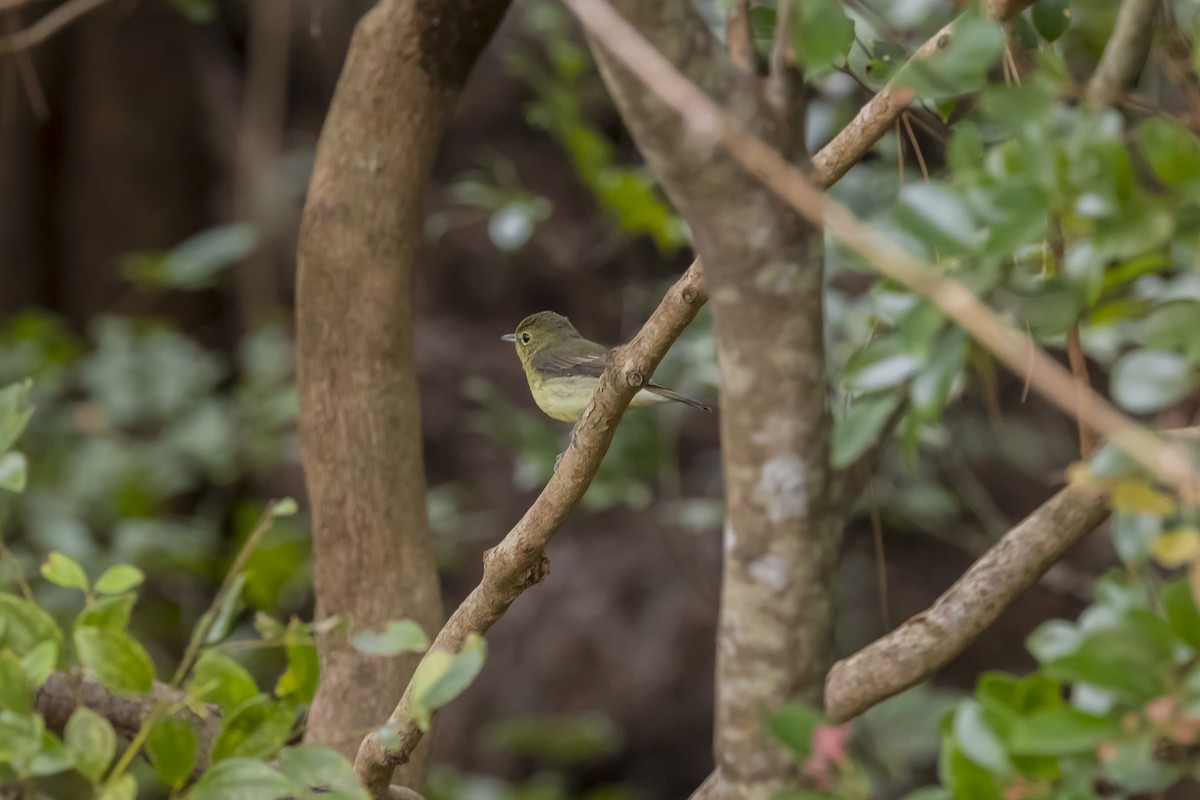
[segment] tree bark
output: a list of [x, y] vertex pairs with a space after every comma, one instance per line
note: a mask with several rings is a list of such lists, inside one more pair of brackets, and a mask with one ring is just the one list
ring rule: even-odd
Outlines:
[[[796, 763], [762, 726], [763, 714], [794, 698], [820, 705], [825, 676], [833, 660], [833, 598], [843, 514], [827, 500], [829, 411], [827, 406], [822, 303], [822, 236], [727, 155], [704, 139], [705, 119], [684, 119], [650, 93], [601, 45], [594, 45], [601, 72], [644, 157], [693, 232], [697, 253], [706, 266], [721, 370], [721, 436], [727, 512], [718, 648], [715, 748], [722, 797], [769, 798], [799, 780]], [[770, 140], [787, 143], [796, 139], [779, 126], [797, 115], [764, 109], [749, 76], [735, 68], [688, 3], [621, 1], [613, 5], [690, 79]]]
[[[420, 421], [413, 349], [413, 272], [422, 229], [422, 201], [434, 154], [466, 77], [508, 6], [507, 0], [383, 0], [358, 23], [320, 140], [299, 236], [297, 310], [302, 455], [312, 504], [317, 618], [345, 615], [351, 632], [402, 617], [412, 617], [432, 633], [442, 616], [437, 575], [427, 526]], [[317, 638], [323, 678], [309, 717], [306, 738], [332, 746], [352, 758], [362, 735], [384, 721], [415, 666], [416, 657], [381, 658], [357, 653], [342, 635], [330, 633]], [[422, 759], [416, 758], [404, 780], [419, 779]]]

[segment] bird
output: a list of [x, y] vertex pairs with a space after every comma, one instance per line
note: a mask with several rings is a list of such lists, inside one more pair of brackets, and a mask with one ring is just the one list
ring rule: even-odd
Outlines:
[[[608, 361], [611, 351], [602, 345], [584, 338], [566, 317], [551, 311], [542, 311], [526, 317], [517, 326], [514, 333], [505, 334], [500, 339], [514, 344], [536, 404], [549, 417], [562, 422], [577, 422], [590, 401]], [[713, 409], [652, 381], [635, 395], [629, 406], [638, 407], [677, 402], [708, 412]]]

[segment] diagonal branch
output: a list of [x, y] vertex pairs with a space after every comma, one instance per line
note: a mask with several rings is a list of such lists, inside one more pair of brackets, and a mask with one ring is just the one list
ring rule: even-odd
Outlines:
[[1032, 585], [1073, 546], [1098, 526], [1109, 515], [1106, 495], [1068, 486], [1006, 534], [927, 610], [913, 617], [899, 627], [833, 667], [826, 685], [826, 712], [833, 721], [850, 720], [876, 704], [930, 677], [988, 628], [1017, 597]]
[[[890, 130], [892, 126], [913, 101], [913, 92], [894, 80], [883, 87], [830, 142], [825, 145], [812, 159], [812, 182], [827, 188], [848, 172], [878, 140]], [[958, 24], [957, 20], [947, 25], [917, 49], [908, 63], [919, 62], [946, 48], [952, 40]], [[985, 14], [1004, 22], [1032, 4], [1033, 0], [990, 0], [984, 4]]]
[[936, 267], [900, 248], [886, 236], [859, 220], [849, 209], [822, 193], [806, 176], [761, 139], [747, 130], [737, 117], [716, 104], [669, 63], [604, 0], [563, 0], [624, 67], [680, 115], [707, 120], [707, 133], [745, 169], [806, 218], [859, 254], [878, 272], [929, 298], [942, 312], [1017, 374], [1029, 376], [1032, 387], [1071, 417], [1087, 414], [1086, 422], [1186, 499], [1200, 499], [1200, 478], [1187, 452], [1133, 421], [1093, 391], [1087, 404], [1078, 404], [1075, 378], [1024, 334], [1012, 327], [962, 283], [943, 277]]
[[0, 38], [0, 55], [19, 52], [30, 49], [44, 42], [56, 33], [87, 13], [105, 4], [108, 0], [69, 0], [46, 14], [31, 26], [8, 37]]
[[[616, 351], [604, 372], [592, 400], [577, 425], [573, 446], [568, 448], [551, 479], [528, 511], [498, 545], [485, 554], [483, 579], [446, 622], [430, 648], [457, 652], [469, 634], [486, 632], [524, 591], [539, 582], [549, 571], [544, 549], [587, 489], [611, 443], [617, 424], [633, 395], [647, 382], [665, 353], [707, 300], [700, 262], [695, 262], [665, 295], [659, 306], [632, 341]], [[363, 739], [356, 761], [356, 771], [375, 798], [386, 798], [393, 766], [405, 762], [422, 737], [421, 731], [410, 721], [411, 683], [388, 720], [398, 733], [386, 740], [375, 732]]]
[[1114, 28], [1095, 71], [1086, 88], [1086, 100], [1096, 108], [1112, 107], [1122, 96], [1128, 84], [1132, 82], [1141, 71], [1148, 55], [1153, 34], [1155, 18], [1161, 5], [1160, 0], [1124, 0], [1120, 7]]

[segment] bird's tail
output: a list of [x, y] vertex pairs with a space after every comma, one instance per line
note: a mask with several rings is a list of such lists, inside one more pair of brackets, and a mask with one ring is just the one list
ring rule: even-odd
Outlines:
[[669, 389], [655, 385], [650, 385], [645, 389], [654, 394], [669, 400], [683, 403], [687, 405], [708, 412], [712, 412], [712, 407], [698, 402]]

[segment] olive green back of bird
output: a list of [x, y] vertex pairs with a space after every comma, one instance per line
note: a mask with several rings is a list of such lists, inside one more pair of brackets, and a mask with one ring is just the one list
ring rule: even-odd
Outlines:
[[[514, 342], [535, 402], [544, 413], [558, 421], [575, 422], [581, 416], [595, 391], [600, 376], [607, 365], [610, 349], [582, 337], [566, 317], [553, 312], [543, 311], [527, 317], [518, 324], [515, 333], [504, 335], [503, 340]], [[711, 408], [651, 381], [635, 395], [629, 406], [638, 407], [669, 402], [679, 402], [708, 412]]]

